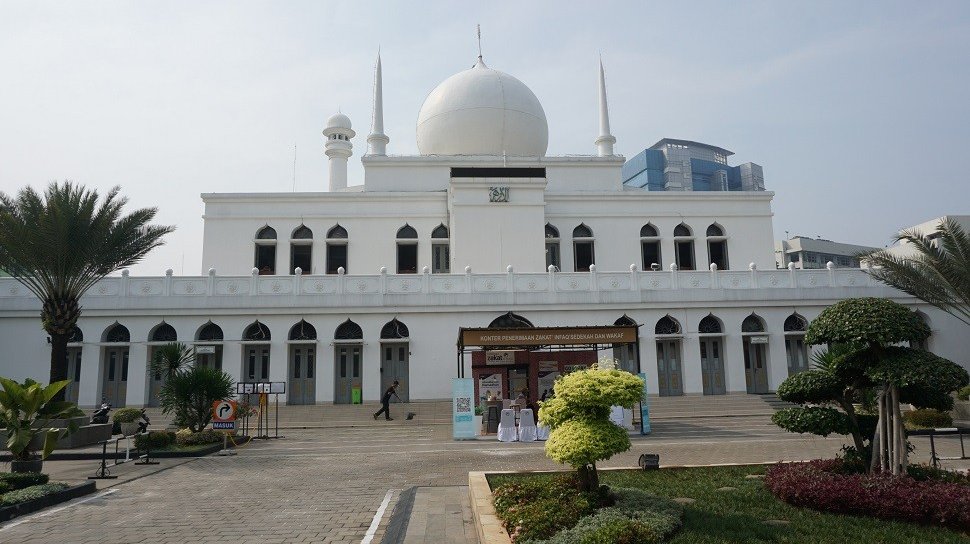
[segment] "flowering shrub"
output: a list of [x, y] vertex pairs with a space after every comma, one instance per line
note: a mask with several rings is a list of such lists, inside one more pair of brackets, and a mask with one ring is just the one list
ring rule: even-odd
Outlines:
[[814, 461], [806, 463], [780, 464], [768, 469], [764, 484], [778, 498], [790, 504], [829, 512], [939, 525], [964, 530], [970, 526], [970, 485], [937, 480], [921, 481], [909, 476], [892, 476], [888, 474], [841, 474], [842, 460], [836, 459]]
[[583, 493], [578, 491], [578, 480], [575, 474], [549, 479], [522, 478], [497, 486], [493, 492], [495, 510], [506, 529], [517, 543], [532, 539], [547, 539], [563, 529], [573, 527], [581, 517], [590, 515], [600, 503], [600, 496], [595, 493]]

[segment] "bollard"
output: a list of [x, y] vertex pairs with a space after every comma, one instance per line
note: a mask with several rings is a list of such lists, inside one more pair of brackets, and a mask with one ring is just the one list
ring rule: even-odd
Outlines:
[[118, 477], [115, 475], [110, 475], [110, 472], [107, 467], [106, 460], [106, 456], [107, 454], [106, 449], [108, 440], [102, 442], [103, 448], [102, 457], [101, 461], [100, 466], [95, 476], [88, 477], [88, 479], [115, 479]]

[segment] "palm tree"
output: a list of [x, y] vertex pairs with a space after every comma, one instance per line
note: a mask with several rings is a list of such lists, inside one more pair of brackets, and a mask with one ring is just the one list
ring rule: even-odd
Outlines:
[[953, 218], [944, 218], [937, 231], [929, 235], [924, 235], [914, 230], [902, 231], [895, 240], [909, 243], [916, 251], [916, 255], [909, 257], [897, 257], [884, 250], [879, 250], [860, 256], [871, 264], [868, 273], [887, 284], [924, 301], [952, 315], [970, 326], [970, 236]]
[[138, 209], [127, 215], [121, 213], [128, 200], [119, 196], [120, 187], [113, 188], [100, 200], [97, 192], [71, 182], [55, 183], [49, 185], [42, 196], [29, 186], [21, 190], [14, 198], [0, 192], [0, 267], [21, 283], [42, 301], [41, 317], [44, 330], [49, 334], [51, 344], [50, 383], [67, 379], [67, 342], [81, 312], [80, 299], [88, 289], [108, 274], [135, 264], [151, 250], [163, 243], [162, 237], [173, 231], [174, 227], [149, 225], [157, 212], [156, 208]]
[[167, 379], [179, 371], [183, 370], [193, 363], [194, 363], [195, 357], [193, 350], [185, 344], [180, 342], [172, 342], [158, 347], [155, 351], [151, 366], [153, 372], [159, 373]]

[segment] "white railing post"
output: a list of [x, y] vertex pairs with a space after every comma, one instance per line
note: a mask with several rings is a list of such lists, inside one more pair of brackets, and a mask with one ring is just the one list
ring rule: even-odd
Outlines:
[[344, 292], [344, 280], [346, 271], [344, 267], [338, 267], [337, 271], [338, 275], [337, 282], [337, 293], [342, 295]]
[[718, 279], [718, 268], [716, 263], [711, 263], [709, 267], [711, 274], [711, 287], [715, 289], [719, 288]]
[[472, 269], [470, 265], [469, 265], [464, 268], [465, 276], [465, 291], [470, 294], [472, 291]]
[[638, 269], [636, 264], [631, 264], [629, 268], [630, 270], [630, 276], [631, 284], [630, 289], [633, 291], [639, 291], [640, 287], [638, 279]]
[[556, 292], [556, 280], [555, 276], [556, 272], [556, 267], [550, 264], [547, 269], [548, 283], [547, 291], [552, 292]]
[[173, 270], [170, 268], [165, 271], [166, 276], [164, 284], [164, 292], [165, 296], [170, 296], [172, 292]]
[[427, 265], [422, 268], [422, 292], [426, 293], [430, 293], [430, 269]]
[[596, 267], [595, 263], [589, 266], [590, 278], [590, 291], [598, 291], [598, 285]]
[[514, 270], [511, 264], [506, 267], [507, 279], [507, 291], [512, 294], [516, 293], [515, 292], [514, 277]]
[[752, 262], [749, 265], [750, 278], [752, 288], [759, 288], [757, 273], [757, 267], [756, 263]]
[[380, 291], [382, 295], [387, 294], [387, 267], [383, 266], [379, 269], [380, 277]]
[[678, 289], [678, 266], [674, 263], [669, 264], [669, 268], [671, 275], [671, 289]]
[[836, 286], [834, 269], [835, 267], [833, 261], [828, 261], [826, 264], [827, 272], [828, 270], [829, 284], [832, 288]]
[[214, 292], [214, 287], [216, 272], [216, 268], [211, 268], [208, 270], [207, 289], [207, 296], [213, 296]]
[[294, 271], [294, 284], [293, 295], [298, 296], [302, 291], [302, 279], [303, 271], [301, 267], [296, 267]]
[[796, 266], [794, 262], [790, 262], [788, 265], [790, 287], [793, 288], [797, 287], [796, 270]]
[[259, 268], [253, 267], [251, 271], [250, 287], [250, 291], [251, 295], [259, 295], [258, 288], [258, 282]]
[[129, 284], [130, 278], [129, 280], [130, 273], [128, 269], [123, 269], [120, 282], [119, 296], [124, 297], [128, 296]]

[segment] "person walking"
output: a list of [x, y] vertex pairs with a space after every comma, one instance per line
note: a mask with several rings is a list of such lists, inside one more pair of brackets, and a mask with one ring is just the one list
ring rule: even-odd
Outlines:
[[390, 399], [392, 395], [397, 398], [399, 402], [402, 402], [400, 398], [396, 393], [396, 389], [399, 385], [399, 381], [395, 380], [393, 383], [384, 393], [381, 400], [382, 406], [381, 410], [372, 415], [375, 421], [381, 413], [385, 413], [385, 419], [389, 421], [394, 419], [390, 417], [389, 408]]

